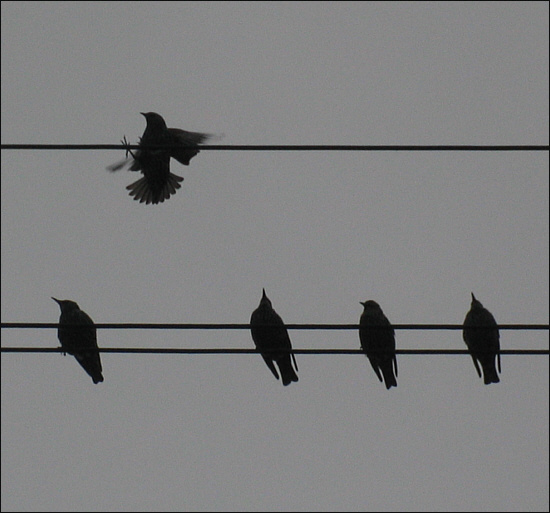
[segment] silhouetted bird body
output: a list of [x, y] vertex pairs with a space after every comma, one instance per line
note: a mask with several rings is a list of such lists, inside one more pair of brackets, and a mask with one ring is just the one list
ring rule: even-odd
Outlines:
[[[276, 378], [280, 379], [273, 362], [276, 362], [280, 372], [283, 384], [286, 386], [293, 382], [298, 382], [297, 369], [297, 365], [294, 356], [290, 351], [292, 348], [288, 332], [281, 317], [274, 310], [270, 301], [263, 290], [263, 295], [258, 307], [252, 314], [250, 322], [251, 328], [251, 334], [256, 347], [260, 352], [266, 364]], [[291, 355], [294, 363], [294, 369], [291, 360]]]
[[[129, 194], [141, 202], [157, 204], [169, 198], [181, 185], [183, 178], [170, 172], [170, 157], [174, 158], [183, 165], [189, 165], [190, 160], [201, 151], [196, 146], [214, 136], [210, 134], [191, 132], [175, 128], [168, 128], [162, 116], [153, 112], [141, 113], [146, 118], [147, 126], [139, 142], [140, 149], [135, 152], [131, 152], [133, 159], [127, 158], [108, 167], [109, 171], [117, 171], [130, 164], [129, 171], [141, 171], [144, 177], [128, 186]], [[153, 148], [156, 146], [171, 146], [171, 148]]]
[[479, 363], [483, 370], [483, 376], [485, 385], [500, 382], [495, 363], [498, 359], [498, 371], [501, 372], [500, 361], [500, 337], [497, 323], [493, 316], [475, 297], [472, 292], [471, 310], [466, 315], [463, 326], [463, 338], [469, 350], [477, 372], [481, 379], [482, 375], [479, 367]]
[[58, 331], [58, 337], [64, 350], [75, 357], [78, 362], [91, 377], [94, 383], [103, 382], [102, 369], [97, 342], [96, 329], [92, 320], [85, 312], [81, 310], [76, 302], [68, 300], [59, 300], [52, 297], [52, 299], [58, 303], [61, 309]]
[[359, 336], [362, 348], [367, 356], [377, 376], [381, 382], [384, 381], [387, 389], [397, 385], [396, 377], [398, 373], [396, 356], [395, 351], [395, 337], [393, 328], [380, 307], [375, 301], [370, 300], [362, 303], [364, 310], [360, 318]]

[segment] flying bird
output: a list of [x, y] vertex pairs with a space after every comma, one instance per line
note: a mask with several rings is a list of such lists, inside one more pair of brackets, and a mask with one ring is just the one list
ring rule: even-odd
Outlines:
[[398, 374], [397, 363], [395, 351], [395, 337], [393, 328], [377, 302], [371, 300], [359, 303], [365, 307], [360, 319], [359, 335], [361, 346], [369, 360], [380, 382], [384, 381], [387, 389], [397, 385], [396, 378]]
[[102, 367], [98, 350], [96, 331], [95, 325], [92, 320], [85, 312], [81, 310], [76, 302], [68, 300], [59, 300], [52, 297], [60, 306], [61, 312], [58, 329], [58, 337], [64, 350], [75, 357], [78, 362], [91, 377], [95, 384], [105, 381], [102, 375]]
[[484, 384], [498, 383], [500, 381], [495, 364], [495, 358], [498, 362], [498, 372], [501, 373], [500, 352], [500, 336], [496, 321], [492, 314], [476, 299], [472, 292], [471, 310], [466, 315], [463, 325], [463, 339], [467, 346], [480, 379], [482, 375], [479, 367], [479, 363], [483, 370]]
[[[261, 301], [258, 307], [252, 314], [250, 322], [251, 328], [251, 334], [256, 347], [260, 352], [266, 364], [276, 378], [280, 379], [273, 362], [277, 363], [282, 379], [283, 385], [287, 386], [292, 382], [298, 382], [298, 377], [296, 371], [298, 370], [294, 354], [290, 352], [292, 348], [288, 332], [281, 317], [274, 310], [271, 302], [267, 296], [264, 289]], [[294, 365], [294, 369], [291, 360], [291, 355]]]
[[[115, 172], [129, 164], [129, 171], [141, 171], [143, 178], [127, 186], [130, 195], [141, 202], [157, 204], [165, 201], [180, 188], [184, 178], [170, 172], [170, 158], [174, 158], [182, 164], [187, 166], [192, 158], [199, 153], [198, 145], [213, 137], [222, 137], [211, 134], [191, 132], [176, 128], [168, 128], [162, 116], [153, 112], [142, 113], [146, 120], [146, 128], [139, 142], [139, 149], [134, 152], [128, 149], [126, 158], [107, 167], [109, 171]], [[123, 145], [128, 146], [127, 139], [123, 139]], [[155, 148], [155, 146], [167, 146], [167, 148]], [[127, 157], [129, 152], [132, 158]]]

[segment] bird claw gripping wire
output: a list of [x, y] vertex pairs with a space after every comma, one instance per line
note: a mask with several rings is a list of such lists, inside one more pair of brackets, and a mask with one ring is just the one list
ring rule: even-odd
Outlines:
[[122, 145], [126, 152], [124, 159], [113, 164], [109, 166], [107, 166], [107, 170], [112, 171], [110, 172], [115, 172], [121, 169], [128, 164], [130, 160], [128, 156], [129, 154], [135, 160], [137, 160], [134, 154], [130, 148], [130, 144], [127, 140], [125, 134], [122, 140], [120, 141]]
[[128, 154], [130, 154], [135, 160], [135, 157], [130, 148], [130, 143], [129, 143], [124, 134], [123, 139], [122, 141], [121, 139], [121, 143], [125, 149], [126, 153], [124, 158], [128, 158]]

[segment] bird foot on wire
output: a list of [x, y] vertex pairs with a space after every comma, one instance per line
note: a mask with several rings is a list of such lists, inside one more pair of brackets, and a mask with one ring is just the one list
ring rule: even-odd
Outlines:
[[128, 158], [128, 154], [130, 154], [135, 161], [135, 157], [130, 148], [129, 149], [130, 144], [127, 140], [124, 134], [123, 139], [122, 141], [121, 139], [121, 144], [123, 145], [126, 151], [126, 153], [125, 157]]

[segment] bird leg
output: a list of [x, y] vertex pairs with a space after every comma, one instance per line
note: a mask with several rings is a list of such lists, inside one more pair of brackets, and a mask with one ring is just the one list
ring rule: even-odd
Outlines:
[[124, 147], [126, 151], [125, 157], [128, 158], [128, 154], [130, 154], [135, 161], [136, 159], [134, 154], [133, 154], [131, 149], [129, 148], [130, 144], [127, 140], [124, 134], [123, 139], [122, 141], [121, 139], [121, 143]]

